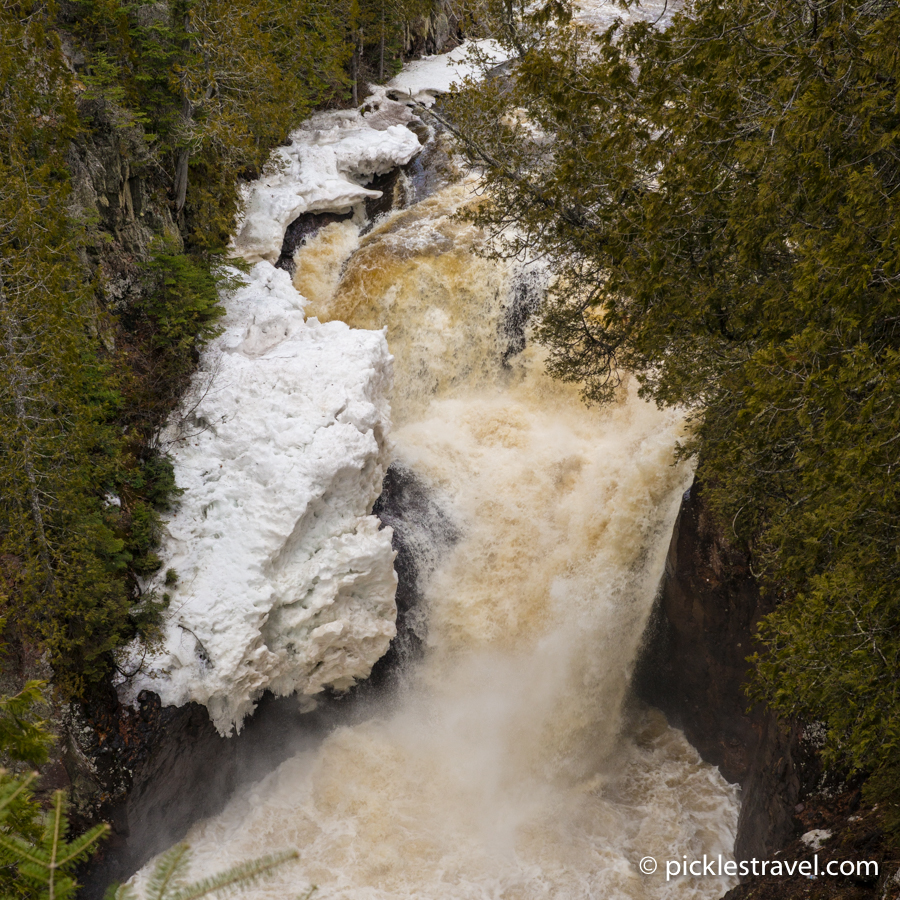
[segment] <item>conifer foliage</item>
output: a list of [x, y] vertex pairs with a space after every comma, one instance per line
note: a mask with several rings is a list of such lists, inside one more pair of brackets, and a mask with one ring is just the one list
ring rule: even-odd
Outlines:
[[820, 719], [829, 726], [831, 759], [865, 770], [896, 772], [900, 755], [900, 439], [900, 6], [888, 0], [693, 0], [667, 23], [621, 22], [602, 34], [591, 34], [564, 16], [519, 56], [510, 80], [469, 86], [449, 110], [470, 154], [486, 173], [491, 201], [479, 213], [482, 222], [499, 230], [514, 222], [506, 252], [541, 251], [556, 259], [559, 278], [536, 327], [555, 375], [581, 383], [588, 400], [609, 400], [625, 368], [638, 374], [645, 397], [688, 408], [695, 428], [683, 452], [698, 453], [725, 531], [750, 546], [757, 569], [781, 604], [763, 624], [758, 687], [775, 708]]
[[[115, 650], [137, 636], [153, 636], [161, 611], [160, 600], [142, 593], [142, 583], [161, 566], [156, 550], [161, 514], [178, 494], [171, 466], [157, 451], [156, 435], [184, 392], [205, 343], [217, 334], [221, 295], [234, 286], [221, 265], [239, 205], [240, 181], [259, 175], [273, 147], [316, 108], [349, 100], [352, 76], [360, 77], [360, 45], [372, 55], [377, 30], [381, 52], [395, 55], [409, 17], [430, 8], [430, 0], [245, 0], [0, 0], [0, 485], [0, 640], [30, 643], [48, 651], [58, 685], [69, 698], [83, 698], [114, 671]], [[110, 151], [104, 159], [130, 173], [150, 216], [132, 207], [125, 239], [103, 218], [104, 190], [116, 191], [114, 171], [102, 186], [71, 183], [70, 161], [100, 146]], [[110, 293], [105, 254], [110, 251], [129, 285], [124, 295]], [[83, 200], [96, 190], [96, 210]]]
[[[75, 867], [96, 851], [99, 842], [109, 831], [108, 826], [101, 824], [70, 840], [64, 792], [58, 790], [47, 805], [38, 803], [31, 792], [37, 773], [22, 775], [0, 768], [0, 896], [7, 900], [68, 900], [76, 895]], [[107, 893], [111, 900], [198, 900], [211, 895], [224, 896], [242, 890], [270, 876], [276, 869], [299, 857], [298, 851], [288, 850], [237, 864], [212, 876], [194, 881], [188, 879], [191, 856], [188, 845], [179, 844], [160, 856], [150, 871], [142, 892], [131, 885], [113, 885]], [[0, 758], [8, 763], [38, 765], [46, 763], [53, 738], [36, 712], [42, 700], [43, 682], [29, 681], [17, 695], [0, 697]], [[309, 900], [317, 888], [312, 886], [297, 900]]]
[[[195, 881], [188, 881], [191, 853], [189, 845], [182, 843], [175, 846], [161, 855], [154, 864], [147, 878], [143, 891], [139, 891], [131, 884], [121, 885], [108, 892], [108, 900], [198, 900], [213, 894], [223, 896], [245, 889], [259, 882], [287, 863], [299, 858], [299, 853], [294, 850], [284, 851], [235, 865], [215, 875]], [[311, 885], [297, 900], [310, 900], [317, 888]]]
[[121, 0], [74, 0], [61, 19], [86, 48], [86, 76], [92, 95], [104, 102], [112, 101], [128, 113], [123, 120], [145, 126], [147, 140], [164, 173], [163, 182], [190, 248], [202, 254], [221, 252], [227, 245], [237, 209], [236, 179], [259, 173], [271, 149], [317, 105], [341, 97], [347, 86], [346, 64], [351, 51], [339, 6], [319, 0], [258, 0], [237, 4], [216, 0], [172, 0], [156, 3]]
[[[17, 775], [0, 768], [0, 896], [22, 900], [65, 900], [74, 896], [76, 885], [73, 876], [74, 867], [91, 854], [108, 830], [106, 825], [100, 825], [71, 840], [67, 839], [68, 823], [63, 792], [56, 792], [46, 810], [33, 798], [32, 790], [37, 774]], [[0, 697], [0, 756], [6, 763], [37, 765], [46, 762], [52, 739], [44, 723], [35, 712], [40, 702], [42, 683], [30, 680], [17, 695]]]
[[[29, 793], [34, 776], [21, 779], [0, 775], [0, 860], [8, 874], [10, 895], [28, 900], [67, 900], [75, 896], [76, 884], [72, 875], [75, 865], [93, 852], [99, 839], [109, 830], [106, 825], [100, 825], [68, 841], [68, 823], [65, 813], [65, 802], [62, 791], [54, 796], [50, 810], [44, 815]], [[32, 826], [40, 832], [38, 837], [26, 837], [17, 833], [21, 828], [9, 822], [16, 817], [21, 819], [23, 812], [33, 817]], [[42, 817], [44, 821], [42, 827], [37, 824]]]
[[57, 38], [37, 6], [24, 18], [3, 7], [0, 56], [4, 94], [0, 114], [0, 454], [0, 481], [4, 485], [0, 512], [0, 550], [3, 556], [4, 619], [47, 644], [64, 686], [76, 692], [106, 671], [109, 651], [127, 634], [128, 596], [122, 581], [128, 558], [104, 495], [114, 487], [119, 438], [110, 424], [117, 397], [97, 347], [95, 312], [90, 288], [79, 278], [78, 229], [67, 214], [68, 181], [64, 155], [77, 123], [68, 74], [63, 64]]

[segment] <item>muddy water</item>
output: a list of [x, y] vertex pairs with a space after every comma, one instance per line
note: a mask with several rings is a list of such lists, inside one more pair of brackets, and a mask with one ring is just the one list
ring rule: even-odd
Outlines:
[[721, 896], [729, 883], [713, 878], [672, 881], [639, 873], [641, 857], [730, 856], [738, 810], [736, 794], [657, 713], [626, 709], [628, 678], [660, 577], [673, 520], [691, 472], [673, 462], [673, 449], [683, 426], [678, 414], [649, 407], [626, 383], [616, 404], [602, 411], [585, 409], [575, 390], [546, 377], [539, 348], [515, 342], [509, 332], [510, 306], [541, 283], [542, 275], [477, 256], [484, 236], [454, 216], [473, 196], [471, 182], [452, 184], [410, 209], [393, 212], [362, 237], [352, 221], [329, 224], [297, 252], [295, 284], [312, 302], [309, 314], [364, 328], [386, 328], [397, 371], [393, 401], [395, 456], [425, 483], [453, 522], [459, 538], [442, 552], [424, 590], [429, 621], [426, 653], [391, 700], [357, 723], [336, 729], [317, 749], [300, 753], [234, 798], [222, 814], [192, 828], [196, 874], [214, 873], [233, 862], [284, 847], [298, 847], [302, 859], [250, 893], [253, 898], [284, 898], [316, 883], [318, 898], [433, 900]]

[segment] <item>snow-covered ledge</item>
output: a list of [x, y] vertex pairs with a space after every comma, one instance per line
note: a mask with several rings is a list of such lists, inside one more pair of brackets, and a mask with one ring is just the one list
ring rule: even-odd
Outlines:
[[[391, 360], [384, 332], [356, 331], [339, 322], [305, 321], [303, 303], [286, 272], [274, 268], [288, 224], [304, 212], [343, 212], [380, 193], [365, 186], [371, 177], [409, 162], [422, 146], [407, 125], [416, 118], [411, 109], [387, 95], [424, 97], [428, 102], [471, 69], [463, 47], [446, 56], [429, 58], [374, 93], [360, 110], [320, 112], [291, 135], [291, 145], [277, 150], [269, 174], [246, 188], [245, 213], [234, 241], [234, 254], [256, 263], [244, 287], [226, 300], [225, 332], [208, 346], [183, 408], [165, 436], [183, 497], [167, 520], [160, 553], [164, 567], [147, 588], [170, 596], [161, 647], [146, 657], [137, 645], [128, 650], [121, 669], [135, 672], [118, 686], [123, 699], [133, 701], [144, 688], [158, 693], [164, 705], [205, 704], [219, 732], [237, 730], [262, 693], [314, 695], [329, 686], [342, 689], [367, 676], [394, 636], [396, 615], [392, 536], [370, 513], [389, 463]], [[178, 572], [175, 585], [164, 584], [168, 569]]]
[[165, 586], [162, 572], [152, 588], [171, 595], [162, 650], [142, 663], [141, 671], [119, 688], [128, 700], [147, 688], [159, 694], [164, 705], [205, 704], [217, 729], [225, 734], [238, 727], [262, 692], [315, 694], [327, 686], [343, 689], [367, 675], [395, 635], [395, 587], [391, 535], [370, 512], [390, 460], [387, 444], [392, 363], [383, 332], [353, 330], [339, 322], [304, 321], [303, 302], [286, 273], [263, 261], [253, 268], [247, 284], [229, 300], [224, 332], [204, 355], [189, 405], [192, 414], [168, 435], [178, 485], [185, 489], [176, 512], [167, 520], [161, 552], [165, 568], [178, 571], [177, 585]]
[[370, 85], [371, 95], [359, 110], [328, 111], [316, 114], [290, 135], [290, 144], [274, 151], [265, 175], [245, 188], [244, 215], [234, 239], [234, 252], [252, 263], [261, 260], [277, 262], [287, 226], [302, 214], [312, 212], [348, 212], [367, 199], [382, 195], [364, 186], [374, 177], [406, 164], [422, 149], [417, 136], [405, 126], [417, 118], [406, 102], [411, 99], [430, 107], [438, 96], [468, 76], [478, 76], [483, 66], [501, 63], [507, 58], [495, 41], [466, 42], [448, 53], [410, 62], [399, 75], [383, 86]]
[[405, 105], [380, 97], [365, 110], [333, 111], [317, 114], [290, 136], [291, 144], [274, 152], [266, 174], [247, 188], [244, 206], [245, 215], [234, 241], [234, 252], [251, 262], [261, 260], [277, 262], [287, 226], [304, 212], [348, 212], [367, 199], [381, 197], [381, 192], [364, 187], [372, 178], [409, 162], [422, 149], [417, 136], [405, 126], [415, 117]]

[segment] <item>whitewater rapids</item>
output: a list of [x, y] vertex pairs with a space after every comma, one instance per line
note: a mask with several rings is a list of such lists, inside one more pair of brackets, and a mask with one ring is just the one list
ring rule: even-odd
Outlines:
[[[245, 894], [254, 900], [282, 900], [317, 885], [316, 900], [580, 900], [590, 898], [714, 898], [733, 884], [716, 877], [665, 881], [665, 858], [731, 856], [739, 806], [737, 794], [659, 714], [627, 707], [628, 680], [658, 585], [679, 501], [692, 476], [688, 466], [672, 462], [683, 420], [638, 400], [633, 384], [624, 385], [617, 403], [603, 410], [585, 409], [574, 389], [547, 378], [538, 348], [510, 355], [510, 306], [539, 287], [543, 277], [475, 254], [485, 237], [453, 216], [474, 196], [465, 179], [383, 219], [365, 235], [356, 220], [330, 224], [299, 249], [294, 284], [309, 301], [307, 315], [366, 329], [385, 329], [394, 360], [393, 457], [418, 475], [447, 515], [459, 540], [443, 550], [425, 587], [428, 631], [426, 653], [392, 698], [235, 795], [221, 814], [194, 827], [188, 835], [197, 877], [281, 848], [298, 848], [301, 860]], [[661, 860], [660, 873], [646, 877], [636, 866], [645, 855]]]

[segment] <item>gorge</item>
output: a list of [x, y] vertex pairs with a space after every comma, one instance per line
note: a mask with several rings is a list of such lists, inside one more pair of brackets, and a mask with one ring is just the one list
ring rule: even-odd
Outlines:
[[[537, 301], [547, 277], [540, 264], [509, 264], [478, 255], [486, 236], [457, 216], [476, 196], [477, 181], [447, 159], [422, 197], [408, 179], [398, 208], [371, 223], [360, 217], [327, 223], [295, 251], [293, 282], [263, 259], [229, 307], [226, 333], [207, 350], [202, 370], [216, 368], [216, 378], [193, 412], [206, 423], [199, 446], [237, 448], [216, 468], [173, 443], [176, 474], [199, 472], [204, 480], [168, 524], [167, 561], [191, 560], [173, 592], [173, 624], [165, 650], [126, 691], [154, 690], [166, 701], [201, 700], [224, 733], [239, 723], [262, 688], [314, 698], [324, 684], [343, 689], [386, 649], [393, 587], [388, 556], [329, 550], [390, 538], [365, 523], [389, 460], [412, 474], [444, 521], [439, 530], [423, 528], [412, 552], [423, 595], [416, 625], [425, 650], [396, 676], [393, 690], [359, 702], [349, 719], [262, 778], [238, 788], [221, 813], [188, 830], [196, 875], [210, 874], [234, 861], [289, 846], [301, 849], [301, 863], [252, 891], [261, 898], [318, 885], [318, 896], [372, 897], [591, 896], [719, 896], [731, 883], [727, 878], [671, 882], [635, 868], [641, 856], [731, 856], [738, 809], [737, 794], [658, 713], [629, 701], [628, 681], [660, 581], [674, 518], [693, 473], [672, 457], [682, 426], [678, 412], [661, 412], [637, 398], [630, 381], [609, 409], [586, 411], [575, 390], [546, 377], [540, 349], [521, 339], [522, 307]], [[383, 328], [395, 362], [388, 432], [385, 375], [367, 376], [364, 402], [336, 398], [331, 416], [341, 423], [353, 408], [383, 410], [354, 414], [352, 434], [372, 435], [366, 456], [287, 441], [267, 452], [288, 456], [267, 466], [290, 474], [330, 463], [341, 477], [318, 477], [318, 498], [301, 501], [277, 478], [280, 508], [254, 506], [253, 491], [268, 496], [271, 471], [244, 490], [249, 459], [261, 471], [259, 456], [235, 441], [250, 416], [269, 424], [305, 391], [322, 391], [310, 370], [290, 370], [249, 400], [228, 354], [270, 371], [298, 353], [319, 362], [326, 383], [386, 371], [384, 364], [355, 363], [350, 339], [383, 355]], [[369, 99], [366, 114], [326, 113], [292, 136], [290, 152], [306, 164], [323, 144], [378, 159], [377, 147], [404, 146], [391, 123], [410, 114], [388, 95]], [[247, 612], [214, 604], [203, 613], [204, 597], [229, 596], [209, 578], [233, 582], [232, 564], [252, 573], [255, 593], [236, 581]], [[286, 543], [267, 552], [279, 568], [240, 563], [257, 530]], [[250, 216], [265, 200], [251, 197], [243, 233], [274, 232], [259, 254], [275, 260], [285, 225], [257, 227]], [[277, 666], [298, 671], [297, 645], [318, 647], [308, 666], [318, 677], [284, 682]], [[310, 356], [309, 333], [341, 350]], [[314, 200], [315, 212], [344, 213], [346, 192], [330, 206]], [[228, 526], [240, 536], [241, 548], [215, 545]], [[281, 198], [290, 191], [290, 170], [276, 176]], [[307, 322], [289, 325], [303, 295]], [[219, 512], [205, 497], [237, 498]], [[230, 393], [249, 405], [229, 412]], [[262, 639], [234, 631], [250, 625]], [[357, 653], [368, 638], [377, 652]], [[344, 171], [366, 171], [355, 159]]]
[[[0, 893], [66, 899], [100, 897], [114, 880], [146, 888], [154, 857], [187, 838], [198, 876], [289, 846], [300, 859], [251, 892], [339, 897], [727, 897], [731, 900], [894, 900], [900, 890], [896, 486], [899, 355], [896, 311], [898, 7], [880, 0], [557, 2], [414, 0], [137, 0], [29, 0], [0, 8], [3, 70], [0, 243], [0, 644], [0, 733], [3, 833], [19, 841], [0, 869]], [[750, 857], [794, 861], [794, 868], [735, 884], [727, 866]], [[670, 857], [722, 859], [724, 874], [669, 878]], [[795, 863], [817, 852], [841, 864], [841, 877], [806, 879]], [[45, 830], [49, 809], [70, 833]]]

